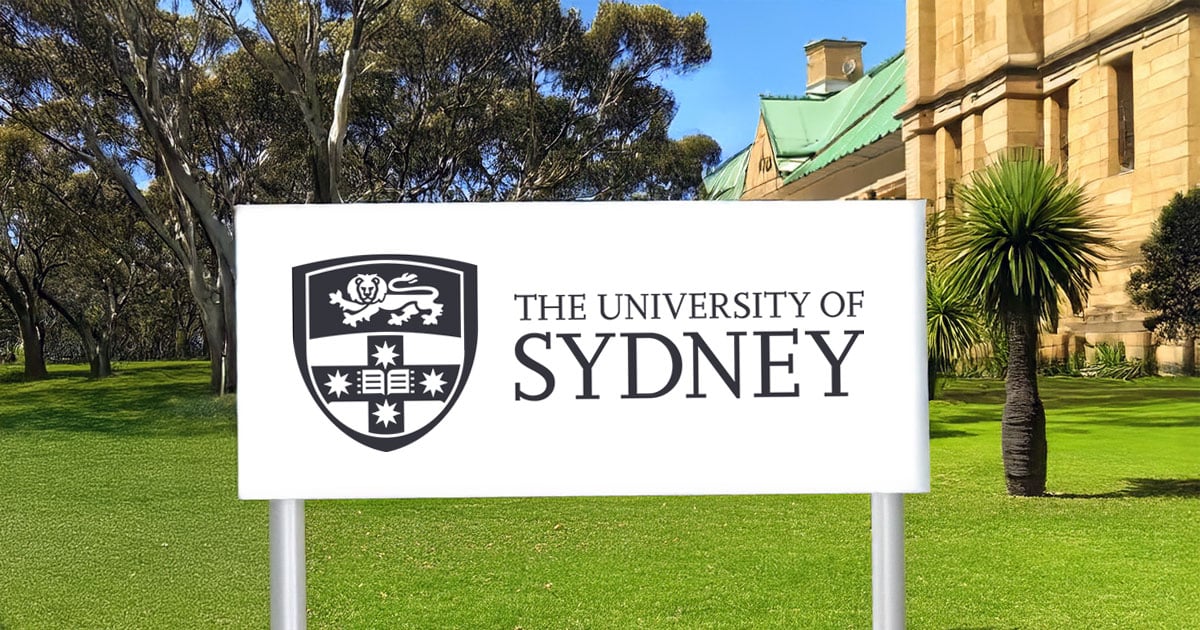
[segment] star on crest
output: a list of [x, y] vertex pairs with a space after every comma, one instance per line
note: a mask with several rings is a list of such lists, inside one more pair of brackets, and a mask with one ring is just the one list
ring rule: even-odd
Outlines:
[[385, 427], [397, 423], [397, 416], [401, 415], [401, 411], [397, 409], [396, 403], [390, 403], [385, 399], [383, 402], [376, 405], [376, 411], [372, 414], [378, 418], [377, 423]]
[[380, 366], [388, 367], [395, 364], [398, 354], [395, 350], [395, 345], [385, 342], [375, 347], [375, 351], [372, 356]]
[[348, 375], [342, 374], [339, 370], [334, 373], [329, 375], [329, 379], [324, 385], [329, 388], [328, 395], [332, 396], [335, 395], [340, 399], [341, 396], [349, 393], [350, 384], [348, 379]]
[[443, 393], [443, 386], [447, 384], [442, 378], [442, 374], [434, 369], [429, 372], [423, 373], [422, 376], [424, 377], [420, 384], [424, 387], [424, 393], [432, 395], [436, 394]]

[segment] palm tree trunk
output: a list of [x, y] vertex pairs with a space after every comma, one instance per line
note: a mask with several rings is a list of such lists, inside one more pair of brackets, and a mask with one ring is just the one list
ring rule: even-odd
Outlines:
[[1002, 453], [1008, 493], [1015, 496], [1039, 496], [1045, 493], [1047, 461], [1047, 445], [1044, 409], [1038, 392], [1036, 364], [1037, 314], [1033, 313], [1022, 316], [1017, 314], [1007, 316], [1008, 348], [1009, 354], [1006, 387], [1006, 397], [1002, 420]]

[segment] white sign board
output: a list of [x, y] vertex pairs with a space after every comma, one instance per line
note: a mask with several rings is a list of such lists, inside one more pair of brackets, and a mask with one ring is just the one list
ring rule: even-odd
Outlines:
[[919, 492], [929, 491], [925, 350], [924, 229], [922, 201], [696, 203], [692, 202], [246, 206], [237, 208], [239, 364], [238, 425], [239, 493], [245, 499]]

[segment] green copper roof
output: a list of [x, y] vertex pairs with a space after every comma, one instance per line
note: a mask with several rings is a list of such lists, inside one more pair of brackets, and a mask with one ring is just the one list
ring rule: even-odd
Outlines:
[[714, 200], [736, 200], [740, 198], [743, 192], [750, 150], [751, 144], [716, 167], [703, 178], [704, 198]]
[[[797, 180], [898, 130], [901, 124], [894, 116], [905, 100], [905, 58], [900, 54], [882, 63], [846, 89], [820, 102], [833, 113], [822, 137], [808, 147], [812, 152], [803, 156], [805, 160], [784, 178], [784, 184]], [[782, 171], [782, 160], [777, 156]]]
[[811, 156], [827, 136], [838, 112], [830, 105], [830, 101], [820, 97], [773, 97], [765, 96], [760, 98], [760, 109], [779, 169], [784, 172], [791, 172], [802, 160]]
[[[853, 84], [832, 96], [776, 97], [760, 96], [760, 111], [775, 157], [776, 165], [786, 184], [811, 174], [899, 129], [901, 123], [895, 117], [905, 99], [905, 57], [900, 53], [878, 65]], [[743, 193], [750, 147], [747, 147], [717, 167], [704, 178], [705, 199], [738, 199]]]

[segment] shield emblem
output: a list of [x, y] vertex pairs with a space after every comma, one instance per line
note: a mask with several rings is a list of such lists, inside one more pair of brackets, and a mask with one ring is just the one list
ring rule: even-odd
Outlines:
[[326, 260], [293, 268], [293, 332], [295, 353], [302, 377], [317, 406], [340, 430], [363, 445], [382, 451], [391, 451], [408, 445], [427, 434], [447, 415], [461, 393], [471, 369], [476, 347], [477, 321], [476, 266], [458, 261], [421, 256], [375, 255]]

